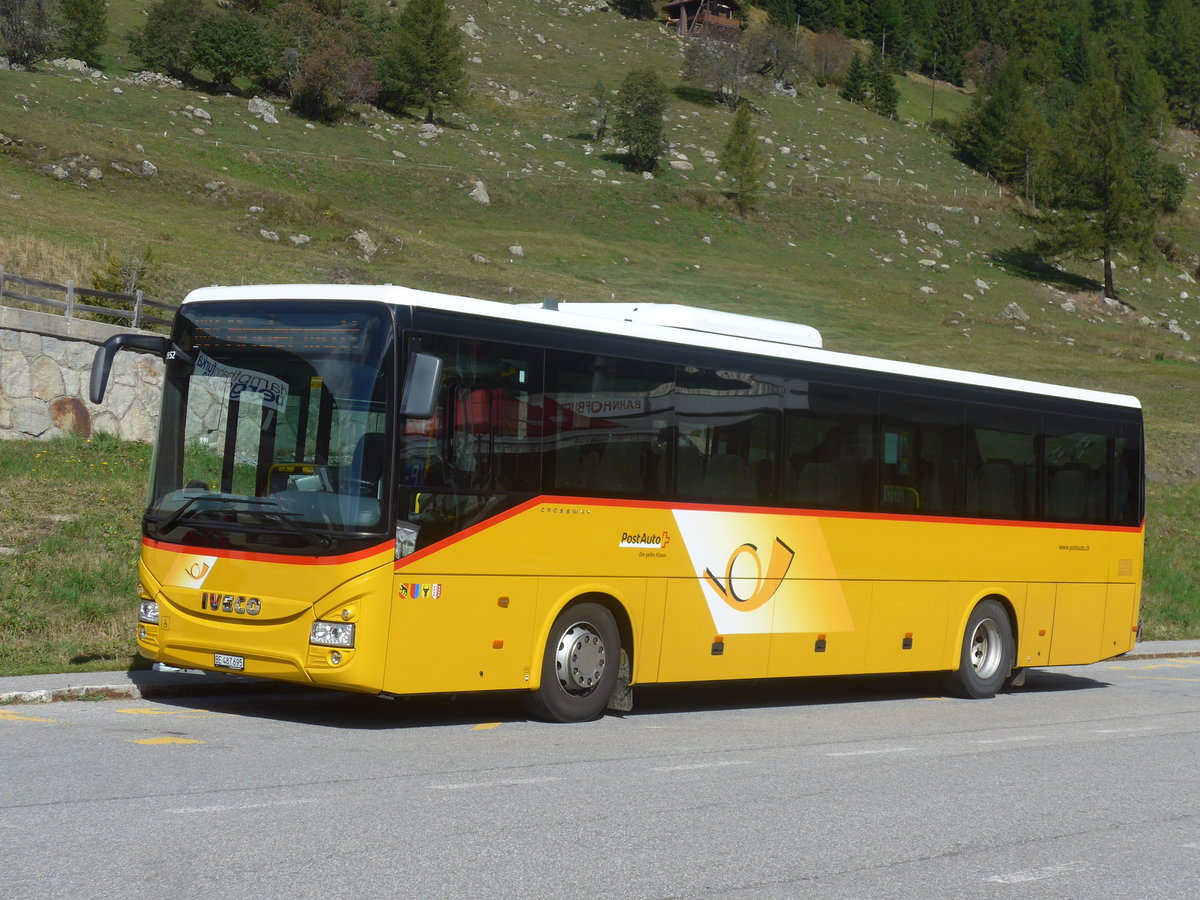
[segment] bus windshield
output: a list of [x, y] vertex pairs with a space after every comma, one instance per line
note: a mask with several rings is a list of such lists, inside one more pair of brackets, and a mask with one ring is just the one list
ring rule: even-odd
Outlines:
[[246, 301], [234, 303], [214, 302], [184, 306], [178, 317], [172, 340], [182, 352], [168, 362], [159, 437], [148, 494], [145, 528], [147, 537], [197, 546], [303, 554], [341, 553], [374, 543], [388, 533], [390, 484], [389, 426], [395, 379], [393, 321], [386, 306], [376, 304]]

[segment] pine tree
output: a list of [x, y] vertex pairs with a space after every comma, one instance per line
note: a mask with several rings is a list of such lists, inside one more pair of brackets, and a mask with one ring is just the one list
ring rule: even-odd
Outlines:
[[728, 193], [739, 211], [743, 215], [755, 206], [761, 185], [762, 155], [753, 127], [749, 104], [742, 104], [737, 111], [721, 155], [721, 163], [732, 184]]
[[936, 0], [931, 21], [930, 52], [936, 55], [939, 77], [956, 84], [962, 84], [963, 58], [974, 42], [975, 26], [971, 5], [960, 0]]
[[649, 69], [633, 69], [622, 82], [614, 112], [614, 137], [627, 147], [627, 165], [635, 171], [652, 171], [665, 147], [663, 116], [667, 99], [665, 86], [656, 72]]
[[1021, 61], [1015, 57], [1009, 57], [987, 94], [977, 94], [976, 104], [960, 130], [960, 143], [973, 159], [978, 168], [993, 175], [997, 174], [995, 156], [1019, 107], [1026, 89]]
[[1200, 123], [1200, 12], [1193, 0], [1164, 0], [1158, 14], [1153, 33], [1151, 56], [1155, 69], [1162, 78], [1174, 112], [1181, 124], [1194, 126]]
[[60, 50], [68, 56], [82, 60], [93, 66], [99, 65], [102, 47], [108, 36], [107, 7], [105, 0], [59, 0], [64, 22], [63, 39]]
[[1103, 263], [1105, 297], [1116, 297], [1112, 266], [1116, 251], [1127, 251], [1139, 259], [1147, 258], [1158, 210], [1149, 202], [1146, 192], [1136, 182], [1134, 166], [1134, 139], [1122, 114], [1119, 87], [1110, 79], [1103, 79], [1086, 88], [1062, 129], [1057, 155], [1055, 208], [1042, 221], [1042, 250], [1063, 255], [1096, 259]]
[[768, 16], [768, 22], [772, 25], [787, 27], [794, 27], [796, 23], [796, 0], [768, 0], [766, 5]]
[[840, 93], [843, 98], [854, 103], [863, 103], [867, 100], [869, 72], [859, 53], [854, 53], [844, 79]]
[[869, 66], [868, 85], [871, 96], [871, 108], [878, 114], [887, 118], [894, 118], [897, 114], [897, 110], [899, 99], [899, 91], [887, 66], [878, 48], [872, 52], [872, 59]]
[[1053, 138], [1050, 127], [1030, 99], [1023, 99], [1009, 119], [1000, 141], [993, 149], [989, 169], [998, 179], [1016, 186], [1033, 209], [1037, 208], [1038, 198], [1042, 196], [1049, 176], [1048, 168]]
[[445, 0], [410, 0], [395, 21], [378, 64], [381, 105], [394, 111], [400, 111], [409, 106], [423, 106], [426, 110], [425, 121], [433, 123], [435, 110], [441, 104], [453, 105], [461, 101], [466, 91], [465, 52], [462, 45], [461, 33], [452, 21]]

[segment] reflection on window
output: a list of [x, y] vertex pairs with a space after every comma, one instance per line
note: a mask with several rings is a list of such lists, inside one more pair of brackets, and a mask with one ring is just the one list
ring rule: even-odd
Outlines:
[[789, 391], [789, 406], [786, 412], [787, 456], [785, 496], [788, 505], [817, 509], [860, 510], [872, 508], [873, 485], [875, 481], [874, 460], [876, 396], [872, 391], [806, 382], [806, 391]]
[[679, 371], [676, 391], [675, 496], [682, 499], [744, 505], [772, 504], [776, 499], [783, 384], [744, 373], [686, 367]]
[[670, 459], [667, 450], [671, 432], [674, 370], [672, 366], [563, 351], [547, 352], [546, 417], [547, 435], [546, 490], [555, 494], [639, 497], [664, 497]]

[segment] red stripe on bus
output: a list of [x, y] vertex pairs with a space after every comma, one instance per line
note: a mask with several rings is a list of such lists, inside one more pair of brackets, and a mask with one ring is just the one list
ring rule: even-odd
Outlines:
[[237, 560], [300, 565], [339, 565], [359, 561], [384, 552], [394, 552], [394, 541], [390, 539], [377, 545], [362, 550], [335, 556], [303, 556], [233, 550], [207, 547], [195, 547], [184, 544], [176, 544], [163, 542], [143, 537], [143, 545], [148, 548], [177, 553], [183, 553]]
[[540, 505], [623, 507], [637, 509], [703, 511], [818, 518], [920, 523], [1029, 528], [1137, 534], [1143, 532], [1144, 524], [1137, 526], [1116, 526], [1092, 524], [933, 516], [769, 507], [727, 506], [669, 501], [647, 501], [635, 502], [612, 498], [585, 498], [554, 496], [539, 496], [396, 561], [396, 571]]
[[545, 502], [544, 498], [539, 497], [527, 501], [476, 524], [456, 534], [446, 538], [396, 561], [395, 567], [397, 571], [438, 551], [466, 539], [471, 536], [501, 523]]

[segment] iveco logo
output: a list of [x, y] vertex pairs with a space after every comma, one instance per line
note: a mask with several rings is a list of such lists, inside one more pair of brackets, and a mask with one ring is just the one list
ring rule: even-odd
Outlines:
[[207, 611], [219, 611], [241, 615], [257, 616], [261, 611], [261, 602], [259, 598], [236, 595], [229, 595], [210, 592], [202, 592], [200, 609]]

